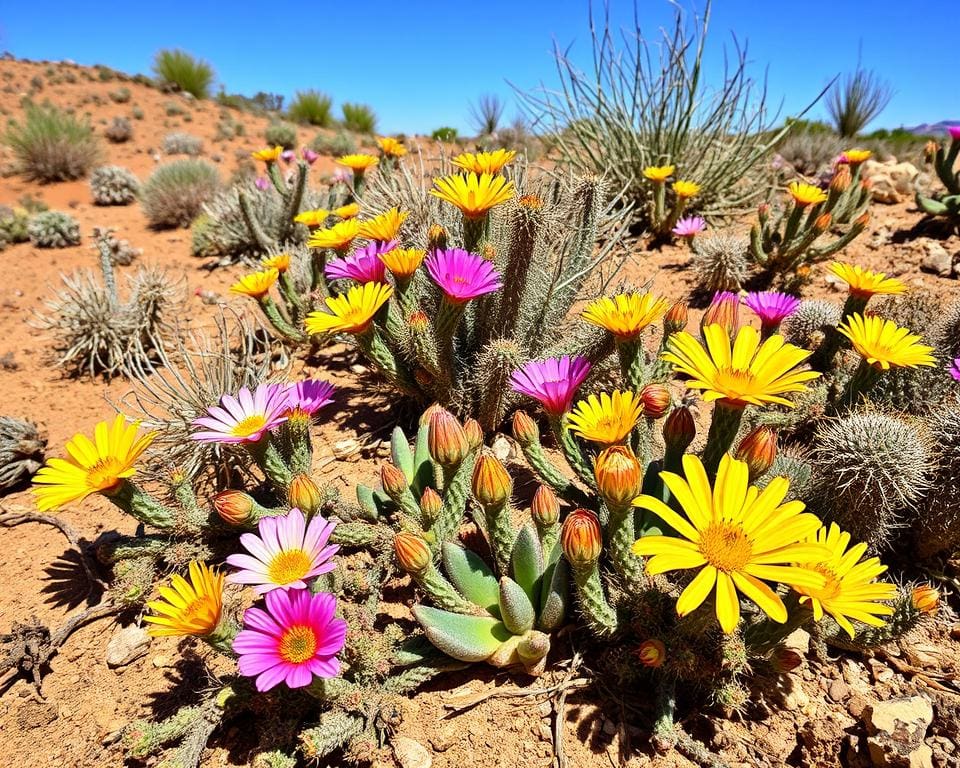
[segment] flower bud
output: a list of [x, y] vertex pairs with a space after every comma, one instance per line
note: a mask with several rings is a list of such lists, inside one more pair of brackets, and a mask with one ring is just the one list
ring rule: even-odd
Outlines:
[[642, 643], [635, 651], [635, 655], [642, 665], [652, 668], [657, 668], [661, 667], [666, 659], [666, 649], [664, 643], [657, 639], [648, 639]]
[[815, 220], [813, 225], [815, 230], [822, 233], [829, 229], [832, 223], [832, 215], [829, 213], [821, 213]]
[[428, 251], [437, 250], [445, 250], [447, 247], [447, 233], [441, 225], [435, 224], [430, 226], [427, 237]]
[[386, 494], [392, 498], [399, 496], [405, 493], [409, 486], [408, 480], [402, 471], [389, 461], [385, 461], [381, 466], [380, 471], [381, 484]]
[[443, 502], [440, 496], [434, 489], [427, 487], [422, 494], [420, 501], [420, 507], [422, 514], [425, 529], [431, 527], [441, 512]]
[[664, 422], [663, 431], [664, 442], [668, 450], [678, 454], [683, 453], [694, 440], [696, 433], [696, 425], [690, 408], [684, 404], [672, 410]]
[[753, 480], [763, 475], [773, 466], [777, 453], [777, 436], [774, 430], [766, 426], [759, 426], [746, 435], [740, 443], [735, 452], [734, 457], [739, 460], [744, 462], [748, 465], [750, 479]]
[[483, 434], [482, 429], [479, 423], [476, 419], [470, 418], [464, 422], [464, 428], [468, 441], [469, 446], [471, 450], [478, 450], [483, 444]]
[[595, 562], [599, 557], [602, 547], [602, 534], [599, 521], [596, 514], [592, 511], [581, 508], [573, 511], [565, 519], [562, 527], [560, 541], [565, 556], [572, 566], [586, 566]]
[[396, 558], [401, 568], [408, 573], [415, 574], [421, 573], [432, 564], [432, 554], [425, 540], [421, 537], [412, 533], [397, 533], [394, 538], [394, 550]]
[[533, 520], [538, 527], [545, 528], [555, 525], [559, 521], [560, 507], [557, 497], [551, 488], [545, 485], [540, 485], [532, 498], [530, 510]]
[[644, 386], [639, 393], [639, 397], [643, 404], [643, 413], [647, 418], [656, 419], [662, 417], [670, 407], [672, 403], [672, 397], [668, 388], [662, 384], [652, 383]]
[[708, 325], [718, 324], [724, 327], [732, 339], [739, 329], [739, 311], [740, 301], [739, 296], [731, 292], [717, 292], [703, 316], [701, 322], [701, 330]]
[[296, 475], [291, 479], [288, 491], [288, 501], [291, 507], [297, 508], [306, 516], [314, 515], [323, 506], [323, 494], [315, 482], [309, 475], [302, 473]]
[[407, 321], [408, 328], [413, 332], [419, 334], [426, 332], [429, 328], [430, 323], [427, 314], [419, 309], [410, 314]]
[[419, 422], [419, 426], [423, 426], [429, 424], [430, 419], [434, 412], [443, 407], [438, 403], [434, 402], [429, 406], [427, 408], [420, 417]]
[[594, 463], [594, 472], [598, 490], [600, 494], [610, 507], [621, 509], [628, 506], [641, 492], [643, 473], [642, 467], [633, 452], [625, 446], [614, 446], [606, 449], [597, 456]]
[[688, 322], [688, 309], [685, 303], [678, 301], [671, 306], [664, 316], [664, 330], [667, 335], [681, 331], [685, 328]]
[[849, 164], [844, 163], [837, 166], [833, 177], [830, 183], [830, 190], [837, 193], [843, 193], [848, 189], [852, 182], [852, 177]]
[[766, 218], [769, 216], [771, 209], [771, 205], [768, 203], [761, 203], [758, 207], [758, 216], [762, 219]]
[[940, 594], [939, 590], [930, 585], [920, 585], [913, 589], [911, 595], [911, 600], [914, 608], [922, 613], [930, 615], [936, 614], [938, 610]]
[[437, 406], [431, 413], [429, 418], [428, 441], [429, 452], [436, 462], [445, 467], [452, 467], [458, 465], [469, 451], [470, 447], [466, 433], [460, 423], [449, 411]]
[[212, 501], [214, 507], [219, 516], [227, 523], [233, 525], [243, 525], [251, 520], [255, 506], [255, 501], [246, 493], [236, 490], [225, 490], [214, 495]]
[[540, 442], [540, 437], [539, 430], [535, 421], [524, 411], [519, 410], [514, 413], [513, 420], [513, 433], [514, 437], [521, 445], [526, 446]]
[[477, 459], [474, 469], [471, 488], [474, 496], [481, 505], [485, 507], [499, 506], [505, 503], [512, 493], [513, 487], [512, 479], [500, 461], [490, 454], [481, 454]]
[[865, 212], [854, 220], [853, 225], [854, 226], [862, 229], [866, 227], [870, 220], [870, 216], [868, 212]]
[[775, 671], [779, 673], [787, 673], [799, 667], [803, 662], [803, 656], [796, 649], [781, 645], [775, 648], [771, 655], [771, 664]]

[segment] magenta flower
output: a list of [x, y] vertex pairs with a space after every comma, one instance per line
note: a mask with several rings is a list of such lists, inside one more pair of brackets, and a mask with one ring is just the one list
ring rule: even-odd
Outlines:
[[451, 303], [461, 304], [478, 297], [495, 291], [502, 287], [501, 277], [490, 262], [479, 256], [460, 249], [435, 250], [425, 259], [425, 264], [431, 277], [439, 286]]
[[325, 275], [329, 280], [342, 279], [352, 279], [362, 284], [372, 282], [386, 283], [386, 268], [379, 256], [397, 247], [397, 241], [390, 241], [383, 243], [373, 241], [346, 257], [333, 260], [325, 266]]
[[947, 126], [948, 133], [953, 140], [960, 140], [960, 124], [954, 125]]
[[254, 184], [257, 189], [261, 191], [265, 191], [269, 188], [270, 184], [269, 180], [265, 177], [261, 176], [255, 179]]
[[333, 401], [332, 395], [334, 391], [333, 385], [320, 379], [310, 379], [290, 384], [287, 387], [287, 404], [288, 412], [298, 410], [310, 416], [323, 407]]
[[311, 165], [319, 158], [319, 154], [308, 147], [303, 147], [301, 151], [301, 155], [304, 161]]
[[226, 579], [232, 583], [254, 585], [255, 592], [262, 595], [276, 589], [305, 589], [307, 580], [335, 569], [332, 558], [340, 546], [326, 545], [336, 524], [318, 515], [312, 518], [309, 525], [299, 509], [293, 508], [285, 516], [265, 516], [258, 523], [258, 535], [246, 532], [240, 536], [240, 542], [249, 554], [232, 554], [225, 561], [240, 570], [229, 575]]
[[287, 420], [287, 391], [285, 386], [280, 384], [261, 384], [252, 392], [246, 387], [240, 389], [236, 396], [222, 395], [219, 406], [208, 407], [208, 415], [194, 420], [193, 426], [207, 427], [207, 431], [194, 432], [192, 439], [204, 442], [233, 443], [250, 443], [259, 441], [265, 433]]
[[960, 356], [953, 361], [953, 362], [950, 368], [949, 367], [949, 372], [954, 379], [960, 382]]
[[296, 158], [296, 153], [292, 150], [288, 149], [281, 153], [280, 158], [286, 163], [292, 163]]
[[760, 318], [763, 329], [769, 330], [776, 329], [783, 320], [795, 312], [800, 303], [800, 299], [781, 292], [772, 291], [748, 292], [743, 302]]
[[272, 689], [282, 682], [292, 689], [310, 685], [314, 677], [331, 678], [340, 674], [340, 664], [335, 655], [344, 647], [347, 628], [347, 622], [334, 616], [337, 602], [333, 594], [322, 592], [313, 595], [307, 590], [276, 590], [265, 595], [266, 610], [256, 607], [250, 608], [244, 613], [243, 628], [233, 641], [233, 650], [239, 655], [238, 670], [243, 676], [256, 677], [256, 689], [262, 692]]
[[681, 237], [693, 239], [693, 237], [706, 229], [706, 222], [702, 217], [696, 216], [692, 216], [682, 218], [678, 220], [675, 227], [671, 230], [674, 235]]
[[546, 413], [551, 416], [560, 416], [568, 411], [579, 387], [587, 377], [591, 368], [590, 362], [584, 357], [574, 357], [565, 356], [558, 358], [550, 358], [540, 361], [531, 361], [512, 373], [511, 380], [512, 388], [516, 391], [538, 400], [543, 406]]

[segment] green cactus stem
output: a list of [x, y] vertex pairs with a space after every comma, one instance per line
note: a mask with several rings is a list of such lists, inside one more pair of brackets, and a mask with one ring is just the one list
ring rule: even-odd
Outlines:
[[301, 332], [288, 322], [283, 316], [279, 307], [269, 295], [264, 295], [259, 301], [261, 308], [273, 327], [284, 337], [293, 341], [299, 342], [305, 340], [305, 334]]
[[445, 298], [441, 302], [434, 324], [438, 354], [441, 366], [450, 372], [448, 377], [453, 381], [457, 381], [457, 363], [455, 351], [456, 333], [467, 307], [467, 303], [454, 303]]
[[521, 442], [521, 449], [528, 463], [543, 482], [547, 485], [559, 496], [581, 505], [587, 501], [588, 497], [570, 480], [559, 471], [546, 455], [539, 440]]
[[800, 604], [795, 594], [791, 594], [784, 600], [788, 613], [787, 621], [783, 623], [776, 622], [769, 618], [746, 623], [744, 627], [743, 636], [744, 643], [751, 656], [763, 656], [769, 653], [779, 645], [791, 634], [798, 629], [810, 625], [813, 621], [813, 612], [807, 605]]
[[616, 612], [606, 599], [599, 573], [598, 563], [595, 561], [589, 564], [581, 565], [570, 564], [577, 590], [581, 611], [593, 630], [599, 635], [603, 636], [613, 634], [618, 628], [619, 624]]
[[617, 571], [623, 579], [629, 592], [634, 593], [647, 587], [649, 582], [644, 570], [643, 559], [631, 551], [632, 546], [639, 537], [635, 527], [635, 517], [633, 506], [619, 508], [609, 508], [609, 519], [606, 528], [611, 559]]
[[305, 190], [308, 171], [308, 164], [301, 159], [298, 164], [296, 177], [292, 188], [285, 190], [283, 211], [281, 217], [278, 235], [279, 242], [283, 243], [287, 241], [296, 216], [299, 212]]
[[925, 615], [915, 607], [909, 590], [902, 590], [894, 604], [894, 613], [885, 619], [884, 626], [874, 627], [859, 623], [855, 623], [856, 633], [852, 639], [837, 623], [827, 616], [817, 623], [817, 634], [829, 645], [836, 648], [857, 652], [877, 649], [904, 636], [918, 625]]
[[256, 442], [245, 443], [248, 451], [253, 459], [266, 476], [275, 486], [284, 488], [288, 487], [293, 475], [283, 456], [281, 451], [271, 435], [267, 434]]
[[463, 215], [463, 228], [464, 250], [473, 253], [478, 253], [480, 244], [485, 237], [488, 218], [488, 213], [481, 217], [471, 218]]
[[881, 372], [862, 358], [859, 366], [849, 381], [834, 409], [845, 408], [852, 408], [859, 402], [860, 398], [868, 392], [880, 379]]
[[330, 543], [352, 547], [367, 547], [374, 543], [381, 535], [381, 528], [362, 522], [350, 522], [346, 523], [339, 523], [331, 534]]
[[124, 479], [117, 490], [104, 496], [122, 510], [144, 524], [160, 529], [169, 529], [174, 527], [177, 517], [173, 510], [165, 506], [130, 481]]
[[743, 416], [744, 408], [729, 405], [722, 400], [716, 400], [715, 406], [705, 448], [703, 454], [703, 463], [708, 475], [714, 477], [722, 457], [731, 447], [736, 437]]
[[461, 524], [470, 494], [470, 488], [472, 475], [477, 453], [473, 452], [467, 457], [448, 476], [448, 468], [444, 468], [445, 477], [442, 509], [430, 531], [434, 538], [431, 544], [432, 548], [437, 552], [441, 545], [455, 535]]
[[648, 373], [645, 353], [641, 338], [623, 341], [617, 341], [616, 345], [622, 376], [628, 390], [639, 392], [647, 381]]
[[218, 624], [210, 634], [203, 637], [203, 640], [211, 647], [223, 654], [232, 657], [236, 655], [233, 650], [233, 642], [241, 628], [230, 618], [226, 616], [222, 616]]
[[582, 482], [591, 488], [595, 488], [595, 483], [592, 462], [567, 426], [564, 416], [550, 417], [550, 426], [558, 444], [561, 448], [566, 459]]
[[432, 562], [420, 572], [411, 572], [411, 575], [436, 607], [453, 613], [469, 615], [480, 615], [484, 613], [483, 609], [463, 597], [454, 587], [440, 572]]
[[400, 390], [411, 396], [419, 399], [421, 395], [420, 389], [408, 371], [396, 357], [387, 344], [380, 335], [375, 326], [371, 325], [368, 329], [355, 337], [359, 346], [366, 356], [384, 377]]
[[346, 745], [355, 737], [361, 734], [365, 727], [365, 718], [361, 715], [338, 709], [332, 709], [321, 714], [316, 726], [301, 731], [299, 737], [301, 750], [306, 757], [312, 760], [320, 760], [336, 750]]
[[484, 521], [487, 535], [498, 573], [502, 575], [508, 573], [511, 554], [517, 535], [511, 520], [511, 508], [508, 500], [500, 504], [490, 505], [480, 505], [484, 515]]

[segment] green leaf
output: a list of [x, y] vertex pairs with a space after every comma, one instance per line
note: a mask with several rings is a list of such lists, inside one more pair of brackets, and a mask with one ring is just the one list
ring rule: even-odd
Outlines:
[[436, 488], [436, 470], [429, 453], [428, 444], [428, 426], [424, 425], [419, 428], [416, 440], [413, 459], [414, 469], [414, 475], [411, 487], [418, 500], [427, 487]]
[[476, 662], [485, 660], [495, 653], [502, 643], [512, 636], [503, 623], [491, 617], [473, 616], [452, 613], [427, 606], [419, 605], [413, 608], [413, 614], [423, 628], [428, 639], [439, 649], [455, 659], [466, 662]]
[[489, 566], [475, 553], [452, 542], [443, 542], [442, 547], [442, 557], [445, 571], [450, 580], [459, 592], [470, 601], [484, 608], [495, 617], [500, 618], [500, 606], [499, 586], [496, 578]]
[[356, 487], [356, 495], [358, 503], [366, 519], [371, 520], [377, 520], [380, 516], [380, 509], [374, 497], [374, 491], [366, 485], [358, 484]]
[[540, 584], [544, 569], [543, 555], [539, 540], [532, 525], [528, 523], [522, 527], [514, 543], [511, 555], [511, 570], [513, 578], [524, 590], [531, 603], [536, 602], [539, 598], [541, 588]]
[[569, 567], [567, 561], [561, 558], [550, 566], [544, 576], [539, 619], [537, 623], [538, 628], [545, 632], [551, 632], [558, 628], [564, 621], [567, 607], [569, 603]]
[[503, 623], [512, 634], [522, 635], [532, 628], [536, 618], [534, 606], [523, 587], [511, 578], [504, 576], [499, 581], [500, 606]]
[[414, 457], [407, 439], [402, 429], [398, 426], [393, 430], [390, 441], [392, 462], [396, 467], [402, 471], [407, 479], [408, 484], [413, 482], [415, 470]]

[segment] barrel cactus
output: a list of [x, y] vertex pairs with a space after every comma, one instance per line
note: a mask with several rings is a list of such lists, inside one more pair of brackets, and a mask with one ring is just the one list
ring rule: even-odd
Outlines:
[[68, 214], [57, 211], [44, 211], [34, 216], [27, 226], [28, 234], [31, 242], [34, 246], [42, 248], [61, 248], [78, 245], [81, 241], [80, 228], [77, 222]]
[[139, 181], [133, 173], [121, 166], [103, 166], [94, 170], [90, 179], [90, 186], [94, 201], [98, 205], [127, 205], [135, 202], [139, 189]]

